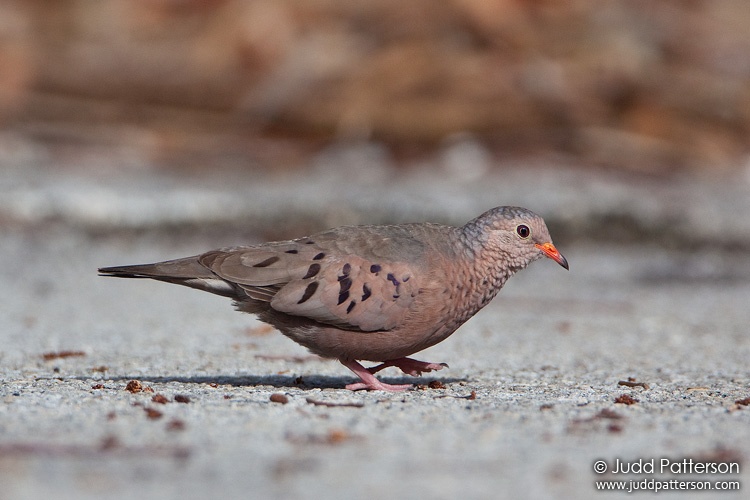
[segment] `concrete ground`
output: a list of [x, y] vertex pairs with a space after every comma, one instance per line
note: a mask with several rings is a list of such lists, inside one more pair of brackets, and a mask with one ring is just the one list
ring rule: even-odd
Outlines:
[[[435, 179], [417, 171], [395, 179], [374, 167], [363, 181], [333, 181], [334, 171], [319, 170], [305, 176], [221, 181], [135, 174], [97, 174], [21, 168], [6, 170], [0, 186], [0, 303], [0, 499], [289, 498], [614, 498], [620, 495], [596, 491], [596, 479], [740, 481], [743, 491], [706, 493], [684, 492], [684, 498], [741, 498], [747, 485], [750, 398], [750, 269], [747, 207], [750, 183], [740, 178], [721, 187], [709, 180], [635, 181], [560, 169], [513, 171], [497, 181], [489, 172], [465, 179]], [[545, 259], [511, 279], [498, 297], [447, 341], [419, 354], [418, 359], [450, 363], [449, 369], [414, 380], [391, 368], [382, 373], [387, 382], [421, 384], [416, 390], [400, 393], [344, 391], [354, 376], [337, 362], [321, 360], [249, 316], [235, 313], [227, 299], [164, 283], [98, 278], [98, 266], [148, 262], [193, 254], [216, 247], [348, 222], [393, 220], [465, 220], [493, 205], [521, 203], [549, 218], [553, 236], [572, 266], [569, 273]], [[595, 474], [594, 462], [647, 461], [663, 459], [739, 463], [740, 474]]]

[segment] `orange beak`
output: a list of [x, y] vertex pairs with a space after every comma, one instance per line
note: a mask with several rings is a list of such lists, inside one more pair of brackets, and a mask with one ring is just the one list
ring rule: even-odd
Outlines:
[[561, 254], [551, 242], [548, 242], [543, 244], [535, 244], [536, 247], [543, 252], [545, 256], [553, 260], [559, 264], [567, 270], [569, 269], [568, 263], [564, 256]]

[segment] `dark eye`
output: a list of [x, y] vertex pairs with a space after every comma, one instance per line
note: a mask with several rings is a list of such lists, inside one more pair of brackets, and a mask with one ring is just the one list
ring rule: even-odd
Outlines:
[[516, 231], [517, 233], [520, 237], [525, 239], [529, 237], [531, 232], [528, 226], [522, 224], [518, 226], [517, 225]]

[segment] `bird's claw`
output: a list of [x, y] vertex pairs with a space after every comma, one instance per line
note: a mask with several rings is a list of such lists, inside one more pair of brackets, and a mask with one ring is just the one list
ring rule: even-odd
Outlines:
[[355, 391], [360, 390], [379, 390], [392, 392], [396, 392], [403, 391], [413, 388], [413, 385], [409, 384], [399, 385], [388, 384], [380, 381], [375, 382], [377, 383], [368, 383], [360, 382], [346, 385], [345, 388], [349, 390]]
[[389, 360], [379, 365], [366, 369], [372, 374], [376, 373], [387, 367], [393, 366], [402, 370], [405, 374], [413, 376], [419, 376], [423, 373], [440, 370], [449, 367], [447, 363], [436, 363], [426, 362], [404, 357], [405, 358], [398, 358], [393, 360]]

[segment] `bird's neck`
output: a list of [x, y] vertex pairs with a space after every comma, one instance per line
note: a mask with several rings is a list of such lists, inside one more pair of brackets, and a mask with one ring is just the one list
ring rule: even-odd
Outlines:
[[515, 270], [507, 267], [504, 259], [493, 258], [495, 254], [484, 256], [482, 255], [474, 261], [474, 267], [473, 271], [475, 275], [480, 277], [477, 281], [475, 295], [478, 299], [479, 307], [483, 307], [495, 297], [508, 279], [515, 273]]
[[486, 305], [495, 297], [508, 279], [517, 270], [507, 265], [507, 258], [481, 246], [475, 240], [463, 242], [460, 251], [461, 255], [456, 255], [457, 259], [462, 261], [460, 275], [454, 284], [456, 288], [455, 292], [457, 311], [461, 311], [459, 321], [462, 322], [469, 318]]

